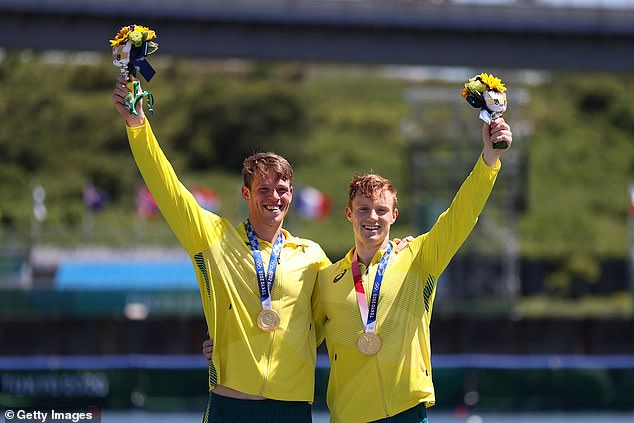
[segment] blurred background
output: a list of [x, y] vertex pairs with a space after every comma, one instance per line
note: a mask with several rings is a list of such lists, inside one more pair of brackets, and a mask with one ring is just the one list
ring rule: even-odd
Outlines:
[[[499, 76], [508, 87], [509, 107], [505, 117], [514, 130], [514, 146], [503, 159], [503, 170], [476, 229], [440, 279], [431, 330], [437, 406], [429, 410], [431, 422], [634, 422], [634, 107], [632, 103], [634, 60], [634, 2], [627, 0], [136, 0], [0, 0], [0, 371], [0, 408], [47, 407], [100, 410], [103, 422], [200, 421], [207, 399], [207, 376], [201, 346], [206, 331], [196, 281], [188, 258], [167, 226], [143, 184], [130, 153], [123, 124], [110, 101], [116, 75], [108, 42], [121, 26], [136, 23], [156, 30], [160, 49], [148, 59], [158, 74], [143, 86], [156, 100], [152, 126], [178, 175], [203, 206], [237, 223], [247, 214], [239, 194], [241, 160], [255, 150], [273, 150], [288, 157], [295, 168], [294, 206], [285, 225], [293, 234], [318, 241], [334, 262], [343, 256], [354, 241], [344, 211], [348, 182], [354, 173], [372, 170], [391, 178], [399, 190], [399, 216], [393, 236], [425, 233], [445, 208], [479, 156], [481, 141], [478, 113], [459, 96], [465, 80], [484, 71]], [[319, 348], [314, 421], [326, 421], [327, 356]]]

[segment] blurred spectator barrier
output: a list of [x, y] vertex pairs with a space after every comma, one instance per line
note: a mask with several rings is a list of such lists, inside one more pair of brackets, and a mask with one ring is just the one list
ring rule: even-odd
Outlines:
[[[549, 355], [521, 356], [468, 354], [464, 355], [437, 355], [432, 358], [437, 396], [437, 408], [471, 407], [480, 410], [513, 411], [518, 410], [634, 410], [634, 356], [605, 356], [593, 357], [569, 355]], [[206, 402], [207, 380], [207, 365], [201, 354], [163, 356], [145, 355], [58, 357], [0, 357], [0, 407], [76, 407], [92, 405], [105, 409], [143, 408], [149, 410], [202, 410]], [[319, 355], [316, 373], [316, 408], [323, 408], [328, 374], [328, 363], [326, 355]]]

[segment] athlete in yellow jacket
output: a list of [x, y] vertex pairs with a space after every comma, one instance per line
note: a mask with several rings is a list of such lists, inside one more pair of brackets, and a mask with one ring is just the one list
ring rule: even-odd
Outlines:
[[311, 422], [310, 404], [313, 400], [316, 337], [322, 337], [313, 323], [314, 287], [318, 271], [331, 263], [317, 243], [292, 236], [282, 225], [292, 199], [292, 169], [285, 159], [272, 153], [260, 153], [246, 159], [243, 167], [244, 183], [242, 195], [248, 206], [248, 220], [235, 227], [226, 220], [201, 208], [192, 195], [179, 181], [172, 167], [162, 152], [139, 103], [136, 109], [138, 115], [130, 114], [122, 100], [129, 91], [124, 77], [119, 77], [112, 99], [117, 110], [125, 118], [130, 146], [139, 169], [168, 224], [191, 257], [200, 289], [202, 303], [210, 337], [216, 341], [209, 372], [210, 398], [204, 421], [276, 422], [280, 421]]
[[375, 174], [355, 176], [350, 185], [349, 200], [346, 215], [353, 227], [355, 246], [343, 259], [319, 272], [317, 287], [319, 291], [325, 320], [325, 333], [331, 369], [328, 383], [327, 400], [332, 422], [356, 423], [381, 420], [397, 422], [426, 422], [426, 407], [434, 404], [435, 398], [432, 376], [429, 328], [438, 278], [475, 225], [494, 184], [500, 165], [499, 159], [505, 150], [492, 149], [492, 143], [500, 141], [513, 142], [510, 127], [501, 118], [490, 125], [483, 125], [483, 151], [473, 170], [462, 185], [449, 208], [442, 214], [430, 231], [417, 237], [397, 255], [393, 254], [388, 232], [398, 215], [396, 190], [389, 180]]

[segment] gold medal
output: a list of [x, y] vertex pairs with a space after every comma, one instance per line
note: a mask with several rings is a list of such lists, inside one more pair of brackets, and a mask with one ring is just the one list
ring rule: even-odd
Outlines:
[[270, 309], [264, 309], [258, 314], [257, 321], [258, 327], [262, 330], [266, 332], [273, 332], [279, 327], [280, 323], [280, 317], [278, 312], [274, 310]]
[[376, 333], [372, 332], [364, 332], [358, 339], [357, 345], [359, 350], [362, 354], [371, 356], [377, 354], [381, 347], [381, 339]]

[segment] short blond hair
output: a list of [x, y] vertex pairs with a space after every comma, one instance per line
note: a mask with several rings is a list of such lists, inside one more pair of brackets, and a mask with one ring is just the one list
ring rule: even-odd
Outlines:
[[246, 158], [243, 162], [242, 172], [244, 184], [246, 187], [250, 189], [254, 178], [257, 175], [265, 175], [271, 171], [275, 172], [278, 179], [285, 180], [292, 182], [293, 170], [289, 162], [284, 157], [272, 152], [263, 152], [254, 154]]
[[397, 191], [392, 182], [392, 181], [380, 175], [373, 173], [366, 173], [364, 174], [358, 174], [353, 177], [349, 185], [349, 201], [348, 206], [352, 208], [352, 202], [355, 196], [359, 196], [374, 199], [383, 192], [386, 191], [392, 195], [394, 201], [393, 208], [396, 208], [397, 202]]

